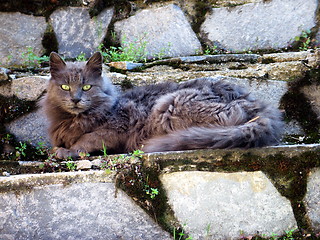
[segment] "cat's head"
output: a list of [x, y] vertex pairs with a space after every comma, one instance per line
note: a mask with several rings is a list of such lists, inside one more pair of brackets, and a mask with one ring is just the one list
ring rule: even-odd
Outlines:
[[105, 79], [102, 75], [102, 65], [103, 61], [102, 56], [99, 52], [95, 53], [87, 62], [78, 62], [74, 63], [70, 62], [66, 62], [56, 53], [52, 52], [50, 55], [50, 69], [51, 77], [48, 89], [48, 101], [53, 101], [57, 106], [65, 111], [75, 115], [97, 108], [103, 104], [108, 105], [112, 105], [114, 100], [114, 89], [110, 82]]

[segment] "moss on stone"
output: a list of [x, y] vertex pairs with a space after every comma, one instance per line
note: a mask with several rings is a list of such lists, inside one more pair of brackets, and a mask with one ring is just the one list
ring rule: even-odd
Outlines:
[[303, 129], [307, 136], [315, 142], [319, 141], [320, 137], [319, 128], [320, 130], [320, 122], [318, 117], [316, 113], [312, 109], [310, 102], [301, 89], [306, 86], [309, 86], [314, 83], [316, 84], [320, 84], [320, 70], [314, 69], [306, 72], [303, 77], [295, 80], [289, 83], [289, 89], [287, 93], [282, 97], [280, 104], [281, 108], [285, 109], [285, 117], [289, 119], [294, 119], [298, 121]]

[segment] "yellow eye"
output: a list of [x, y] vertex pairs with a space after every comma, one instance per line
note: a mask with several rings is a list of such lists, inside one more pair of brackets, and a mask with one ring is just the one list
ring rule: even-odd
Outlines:
[[85, 85], [81, 88], [85, 91], [86, 91], [90, 90], [92, 86], [90, 85]]
[[65, 84], [61, 85], [61, 88], [66, 91], [70, 91], [70, 86], [68, 85], [63, 85]]

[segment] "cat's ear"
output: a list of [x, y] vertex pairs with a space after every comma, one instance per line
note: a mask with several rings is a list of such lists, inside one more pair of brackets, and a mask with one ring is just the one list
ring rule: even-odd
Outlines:
[[57, 73], [66, 68], [66, 64], [62, 58], [56, 53], [55, 52], [51, 52], [49, 60], [50, 68], [50, 72], [53, 76]]
[[100, 76], [102, 74], [102, 70], [103, 58], [100, 52], [96, 52], [90, 57], [86, 65], [86, 68], [89, 73], [94, 75], [95, 76]]

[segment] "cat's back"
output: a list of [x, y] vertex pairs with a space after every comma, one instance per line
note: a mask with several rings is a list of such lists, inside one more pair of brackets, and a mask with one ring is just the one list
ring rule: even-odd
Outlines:
[[253, 100], [248, 91], [244, 88], [238, 85], [219, 80], [218, 78], [197, 78], [199, 79], [190, 80], [185, 82], [179, 83], [169, 82], [151, 85], [136, 87], [123, 93], [122, 98], [127, 100], [132, 101], [139, 105], [144, 105], [152, 107], [159, 98], [167, 94], [183, 90], [193, 90], [202, 95], [209, 97], [212, 101], [217, 102], [228, 102], [232, 101], [236, 99], [245, 98], [248, 100]]
[[151, 108], [160, 97], [173, 92], [179, 89], [179, 84], [171, 82], [165, 82], [167, 83], [163, 83], [150, 85], [135, 87], [132, 89], [126, 91], [121, 95], [121, 99], [124, 101], [131, 101], [138, 105], [143, 106], [150, 108]]

